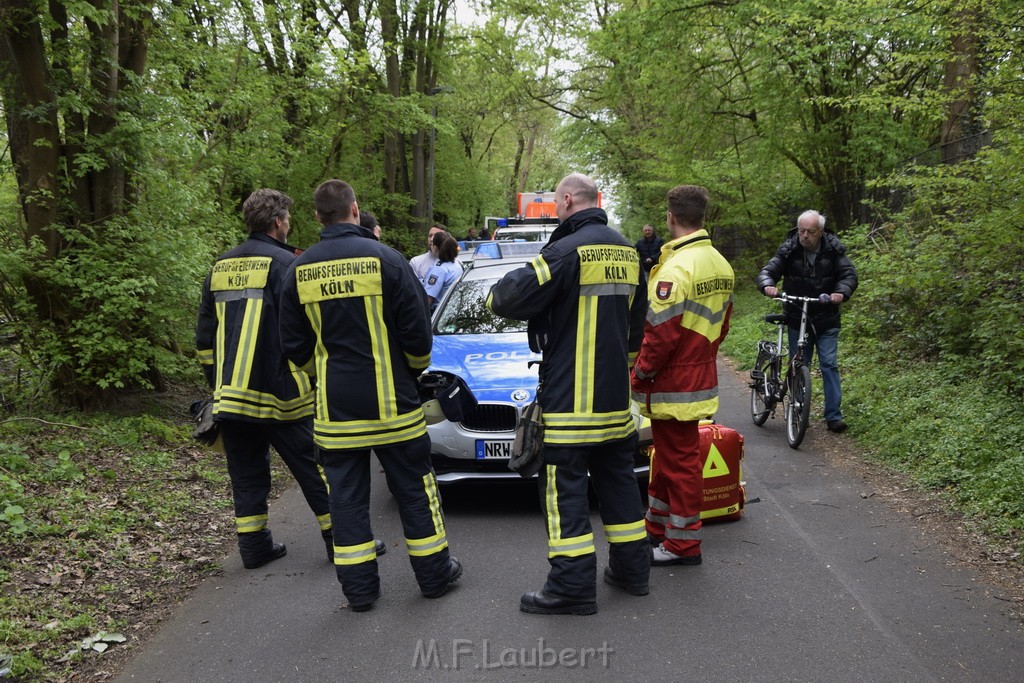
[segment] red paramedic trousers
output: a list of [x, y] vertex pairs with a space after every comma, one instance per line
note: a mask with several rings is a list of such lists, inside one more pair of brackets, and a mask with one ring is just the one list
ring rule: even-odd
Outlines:
[[650, 420], [655, 449], [656, 466], [652, 466], [648, 490], [650, 506], [645, 520], [649, 536], [664, 540], [664, 548], [675, 555], [692, 556], [699, 554], [702, 535], [701, 513], [703, 498], [703, 470], [700, 455], [699, 421]]

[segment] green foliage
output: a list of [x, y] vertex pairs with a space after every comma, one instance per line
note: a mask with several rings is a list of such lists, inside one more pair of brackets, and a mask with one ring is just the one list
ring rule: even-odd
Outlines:
[[[865, 251], [857, 250], [855, 260], [860, 270], [861, 284], [854, 298], [845, 306], [839, 358], [843, 378], [844, 408], [852, 434], [881, 463], [906, 473], [921, 486], [943, 490], [986, 531], [1019, 548], [1024, 527], [1024, 458], [1019, 447], [1024, 437], [1017, 401], [1007, 395], [1004, 376], [985, 370], [985, 358], [942, 354], [910, 357], [901, 349], [925, 343], [925, 335], [914, 335], [910, 341], [894, 336], [892, 317], [909, 315], [901, 305], [879, 310], [885, 292], [894, 284], [867, 265], [880, 257], [867, 258]], [[753, 363], [756, 340], [770, 336], [774, 329], [763, 322], [762, 315], [772, 311], [772, 304], [751, 286], [741, 286], [735, 296], [729, 335], [721, 351], [735, 360], [738, 367], [747, 370]], [[822, 405], [820, 381], [815, 379], [815, 405]], [[900, 260], [906, 254], [892, 255]]]
[[0, 522], [6, 525], [12, 535], [18, 536], [23, 534], [29, 529], [24, 519], [25, 509], [19, 505], [5, 505], [0, 513]]
[[781, 216], [791, 217], [807, 206], [823, 208], [834, 225], [843, 228], [852, 221], [868, 180], [899, 165], [903, 159], [927, 147], [946, 111], [936, 93], [949, 52], [943, 27], [949, 3], [921, 3], [912, 11], [867, 0], [822, 1], [814, 0], [765, 1], [687, 6], [660, 1], [622, 6], [605, 16], [601, 29], [588, 35], [588, 52], [572, 83], [581, 95], [572, 105], [579, 137], [608, 170], [621, 178], [628, 222], [663, 212], [665, 190], [678, 183], [699, 183], [711, 189], [714, 222], [748, 227], [751, 240], [774, 228]]
[[180, 235], [169, 232], [163, 225], [152, 223], [140, 212], [65, 234], [70, 246], [55, 260], [41, 259], [37, 251], [20, 248], [12, 249], [5, 258], [31, 265], [33, 275], [54, 291], [66, 292], [65, 314], [58, 319], [46, 321], [34, 319], [24, 298], [16, 307], [20, 314], [12, 326], [26, 340], [25, 349], [31, 362], [25, 365], [44, 369], [64, 364], [74, 367], [74, 379], [83, 385], [101, 390], [152, 385], [150, 370], [157, 366], [156, 349], [177, 347], [182, 326], [189, 325], [188, 307], [182, 305], [181, 283], [188, 283], [187, 291], [194, 291], [196, 281], [201, 279], [196, 253], [204, 251], [201, 243], [195, 240], [181, 244]]
[[871, 338], [884, 342], [888, 353], [906, 358], [941, 362], [960, 368], [963, 376], [985, 376], [998, 393], [1012, 400], [1024, 396], [1024, 339], [1019, 332], [1024, 306], [1024, 277], [1020, 268], [1024, 260], [1024, 247], [1019, 232], [1007, 227], [1018, 224], [1022, 209], [1017, 180], [1023, 167], [1014, 143], [984, 151], [973, 162], [920, 170], [900, 182], [914, 193], [915, 201], [890, 223], [877, 230], [862, 228], [849, 236], [850, 247], [856, 250], [862, 279], [875, 283], [864, 294], [865, 307], [857, 321], [871, 331]]
[[853, 368], [844, 375], [844, 402], [852, 424], [865, 425], [856, 430], [858, 439], [876, 451], [880, 459], [911, 474], [923, 485], [948, 491], [963, 509], [976, 518], [982, 527], [993, 533], [1010, 537], [1024, 530], [1024, 499], [1019, 495], [1024, 488], [1024, 459], [1018, 446], [1024, 434], [1015, 406], [988, 381], [964, 375], [963, 369], [955, 364], [939, 363], [893, 364], [897, 367], [864, 363], [856, 356], [849, 361]]
[[749, 369], [754, 364], [756, 342], [761, 339], [768, 338], [775, 328], [763, 322], [763, 314], [776, 312], [771, 301], [759, 293], [750, 285], [746, 283], [737, 268], [735, 272], [738, 285], [734, 293], [733, 310], [728, 334], [720, 349], [722, 353], [734, 359], [740, 369]]
[[25, 450], [19, 443], [0, 443], [0, 535], [6, 526], [9, 533], [15, 536], [20, 536], [29, 530], [25, 520], [25, 510], [23, 506], [26, 502], [25, 487], [20, 483], [20, 478], [30, 467], [29, 457]]

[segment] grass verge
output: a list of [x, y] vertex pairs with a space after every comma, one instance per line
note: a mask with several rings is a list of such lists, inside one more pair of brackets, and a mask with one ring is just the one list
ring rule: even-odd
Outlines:
[[[1019, 445], [1024, 442], [1024, 423], [1019, 416], [1019, 404], [1001, 387], [985, 381], [985, 376], [971, 370], [970, 359], [951, 358], [941, 363], [918, 358], [911, 362], [886, 354], [886, 341], [857, 336], [858, 325], [871, 312], [858, 309], [856, 297], [844, 309], [839, 358], [843, 384], [843, 410], [853, 438], [868, 451], [874, 461], [904, 472], [917, 486], [943, 492], [997, 546], [1009, 548], [1017, 562], [1024, 547], [1024, 454]], [[779, 312], [777, 306], [751, 287], [737, 292], [729, 335], [721, 348], [741, 369], [748, 369], [754, 361], [756, 340], [773, 337], [774, 328], [761, 320], [764, 313]], [[819, 418], [822, 401], [820, 376], [815, 373], [812, 420]]]
[[[195, 447], [183, 410], [188, 401], [180, 396], [148, 396], [116, 413], [81, 414], [0, 420], [0, 607], [0, 680], [33, 681], [103, 680], [111, 676], [104, 667], [162, 617], [168, 607], [212, 570], [234, 539], [229, 480], [222, 456]], [[119, 644], [121, 634], [129, 645]]]

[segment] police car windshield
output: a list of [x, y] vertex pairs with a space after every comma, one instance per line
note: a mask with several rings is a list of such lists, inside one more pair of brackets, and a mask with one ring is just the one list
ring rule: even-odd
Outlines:
[[464, 277], [453, 286], [453, 290], [445, 300], [443, 307], [435, 319], [435, 333], [443, 335], [450, 334], [481, 334], [525, 332], [527, 328], [527, 322], [504, 318], [493, 314], [485, 305], [486, 298], [491, 288], [503, 273], [501, 272], [492, 277], [479, 278], [475, 277]]

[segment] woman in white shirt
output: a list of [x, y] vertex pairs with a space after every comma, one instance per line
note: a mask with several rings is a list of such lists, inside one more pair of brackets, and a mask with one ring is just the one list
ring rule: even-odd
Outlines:
[[431, 255], [436, 260], [424, 276], [422, 282], [428, 297], [431, 312], [435, 309], [438, 303], [462, 273], [462, 269], [456, 261], [458, 250], [458, 244], [450, 234], [444, 231], [440, 231], [431, 236], [429, 248]]

